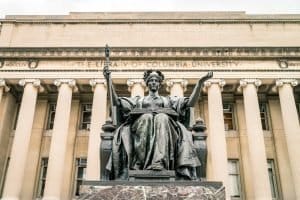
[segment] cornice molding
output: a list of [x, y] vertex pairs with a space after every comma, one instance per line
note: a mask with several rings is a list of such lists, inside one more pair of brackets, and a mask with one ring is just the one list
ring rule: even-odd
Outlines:
[[[272, 58], [276, 58], [283, 62], [285, 58], [300, 58], [300, 47], [111, 47], [111, 60], [126, 59], [155, 59], [174, 58], [178, 59], [191, 58], [223, 58], [238, 59], [243, 58], [250, 59], [257, 58], [261, 59]], [[53, 58], [57, 59], [72, 58], [86, 58], [97, 59], [105, 57], [104, 51], [104, 47], [50, 47], [46, 48], [38, 47], [2, 47], [0, 50], [0, 63], [3, 63], [3, 60], [8, 59], [28, 59], [28, 62], [32, 62], [32, 59], [46, 59]], [[34, 60], [38, 65], [38, 60]]]
[[300, 14], [286, 14], [282, 15], [278, 14], [272, 15], [250, 15], [243, 12], [104, 12], [88, 12], [84, 13], [76, 12], [72, 12], [68, 15], [7, 15], [4, 19], [0, 19], [0, 22], [5, 23], [39, 23], [43, 24], [56, 23], [66, 23], [70, 24], [74, 23], [79, 24], [77, 23], [87, 24], [85, 23], [94, 24], [142, 24], [146, 23], [157, 24], [176, 24], [180, 23], [189, 24], [201, 23], [214, 24], [218, 23], [222, 24], [227, 23], [227, 24], [238, 23], [244, 24], [249, 23], [300, 23]]

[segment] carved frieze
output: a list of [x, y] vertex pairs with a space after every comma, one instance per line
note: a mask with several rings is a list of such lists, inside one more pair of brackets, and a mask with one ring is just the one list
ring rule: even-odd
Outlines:
[[[115, 60], [111, 62], [110, 70], [118, 70], [126, 71], [139, 70], [143, 71], [147, 69], [161, 70], [182, 71], [205, 71], [209, 70], [222, 71], [264, 71], [268, 70], [283, 71], [300, 71], [300, 61], [292, 60], [294, 61], [288, 61], [288, 66], [284, 67], [280, 66], [276, 60], [272, 61], [268, 60], [192, 60], [194, 59], [176, 60], [172, 59], [168, 60], [143, 60]], [[14, 70], [19, 71], [55, 71], [59, 70], [66, 71], [89, 71], [102, 70], [105, 61], [101, 60], [47, 60], [35, 61], [39, 64], [29, 68], [28, 61], [10, 60], [5, 61], [0, 71], [4, 70], [9, 71]]]
[[[235, 58], [289, 58], [287, 57], [294, 58], [300, 56], [300, 47], [111, 47], [111, 59], [128, 58], [192, 58], [226, 58], [230, 57]], [[63, 48], [0, 48], [0, 58], [51, 58], [104, 58], [104, 47], [67, 47]]]

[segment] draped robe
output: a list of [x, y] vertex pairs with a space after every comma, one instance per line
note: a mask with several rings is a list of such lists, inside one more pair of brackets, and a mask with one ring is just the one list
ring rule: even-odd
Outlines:
[[128, 179], [128, 170], [175, 170], [176, 176], [185, 179], [196, 179], [196, 167], [200, 166], [200, 162], [196, 154], [192, 138], [192, 133], [183, 125], [188, 119], [190, 110], [187, 106], [188, 98], [154, 96], [128, 98], [122, 97], [118, 99], [120, 105], [119, 110], [123, 122], [117, 129], [114, 136], [112, 148], [112, 153], [106, 168], [111, 172], [113, 179]]

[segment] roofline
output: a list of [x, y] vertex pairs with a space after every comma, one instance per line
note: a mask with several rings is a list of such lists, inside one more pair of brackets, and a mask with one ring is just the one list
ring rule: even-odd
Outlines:
[[7, 15], [4, 19], [0, 19], [0, 23], [101, 23], [107, 24], [112, 23], [300, 23], [300, 14], [274, 14], [270, 15], [258, 14], [246, 14], [245, 12], [237, 11], [235, 12], [70, 12], [69, 15]]

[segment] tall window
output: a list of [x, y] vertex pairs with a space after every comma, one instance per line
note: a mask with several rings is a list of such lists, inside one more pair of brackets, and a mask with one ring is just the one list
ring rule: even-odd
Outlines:
[[273, 199], [277, 199], [278, 197], [278, 189], [277, 185], [275, 169], [274, 164], [274, 160], [270, 159], [267, 160], [268, 168], [268, 172], [270, 184], [272, 197]]
[[239, 164], [238, 160], [234, 159], [230, 159], [229, 161], [228, 159], [228, 164], [229, 182], [229, 192], [232, 200], [233, 199], [240, 199], [241, 197], [241, 186], [240, 177]]
[[47, 127], [46, 127], [49, 131], [49, 129], [53, 129], [55, 114], [56, 108], [56, 104], [52, 103], [50, 104], [49, 105], [48, 116], [47, 121], [48, 119], [47, 123]]
[[40, 171], [38, 186], [37, 197], [43, 197], [44, 193], [45, 186], [46, 180], [47, 171], [48, 163], [48, 158], [42, 158], [41, 162]]
[[263, 131], [264, 130], [269, 130], [268, 115], [267, 104], [265, 103], [261, 103], [260, 105], [259, 103], [260, 114], [262, 126]]
[[81, 114], [80, 129], [84, 129], [89, 130], [90, 128], [91, 120], [92, 104], [82, 104], [81, 109]]
[[87, 159], [85, 158], [77, 158], [76, 161], [76, 172], [75, 176], [76, 174], [75, 181], [75, 196], [79, 196], [80, 188], [81, 184], [82, 185], [84, 178], [85, 180], [86, 171]]
[[223, 109], [224, 121], [225, 129], [226, 131], [231, 130], [235, 130], [234, 115], [233, 108], [233, 104], [225, 103], [223, 105]]

